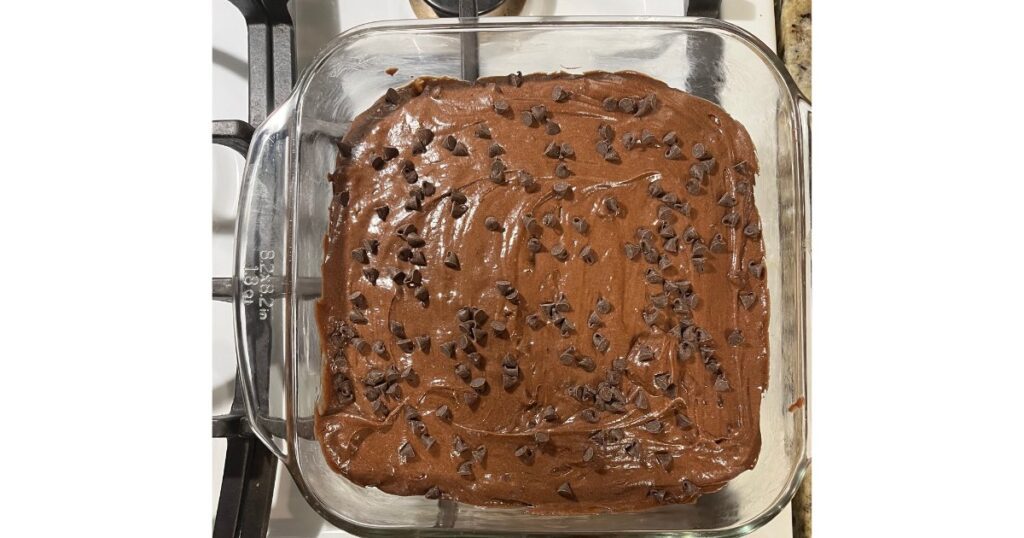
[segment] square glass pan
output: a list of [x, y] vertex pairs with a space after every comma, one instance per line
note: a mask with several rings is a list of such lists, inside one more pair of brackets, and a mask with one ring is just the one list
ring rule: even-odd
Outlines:
[[[809, 169], [810, 107], [774, 54], [748, 32], [718, 20], [686, 18], [491, 18], [461, 23], [450, 20], [382, 22], [350, 29], [333, 40], [306, 71], [291, 96], [255, 133], [248, 157], [240, 203], [236, 242], [235, 305], [239, 361], [250, 421], [256, 434], [282, 459], [308, 502], [331, 523], [359, 535], [622, 534], [704, 536], [741, 536], [766, 523], [788, 503], [809, 460], [807, 404], [789, 411], [791, 404], [807, 396], [807, 298], [809, 282]], [[324, 237], [332, 191], [326, 176], [334, 169], [337, 138], [346, 132], [353, 118], [391, 87], [419, 76], [460, 77], [466, 36], [478, 43], [479, 76], [558, 71], [635, 70], [714, 101], [748, 128], [761, 166], [754, 191], [763, 223], [771, 301], [769, 384], [761, 405], [762, 448], [757, 466], [733, 479], [722, 491], [700, 498], [695, 505], [670, 505], [642, 512], [573, 516], [536, 516], [516, 508], [484, 508], [417, 497], [398, 497], [353, 484], [328, 468], [311, 427], [321, 385], [321, 348], [313, 309], [319, 293]], [[389, 66], [399, 69], [394, 78], [384, 72]]]

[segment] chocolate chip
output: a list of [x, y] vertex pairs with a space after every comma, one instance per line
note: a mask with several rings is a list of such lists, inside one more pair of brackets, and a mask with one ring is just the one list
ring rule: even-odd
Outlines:
[[368, 324], [368, 319], [362, 311], [358, 310], [353, 310], [349, 312], [349, 319], [352, 323], [359, 324]]
[[626, 443], [624, 447], [624, 451], [630, 456], [634, 458], [638, 458], [640, 454], [640, 441], [636, 439], [632, 439]]
[[378, 170], [378, 171], [383, 169], [385, 165], [385, 161], [380, 155], [375, 155], [371, 157], [370, 162], [371, 166], [374, 170]]
[[703, 144], [698, 142], [693, 145], [691, 152], [692, 156], [697, 159], [702, 159], [707, 154], [707, 150]]
[[419, 266], [426, 266], [426, 261], [425, 256], [422, 251], [415, 251], [409, 261], [411, 264]]
[[422, 203], [419, 198], [413, 197], [408, 200], [404, 205], [404, 208], [408, 211], [418, 211], [422, 209]]
[[605, 154], [611, 149], [610, 141], [602, 140], [597, 143], [595, 147], [597, 152], [598, 153], [603, 156]]
[[563, 142], [560, 146], [560, 158], [564, 158], [573, 157], [575, 154], [574, 149], [569, 142]]
[[553, 101], [558, 102], [563, 102], [569, 99], [569, 93], [560, 86], [557, 86], [553, 89], [551, 97]]
[[550, 158], [558, 158], [559, 156], [560, 150], [559, 146], [556, 142], [552, 141], [546, 147], [544, 151], [544, 155]]
[[492, 137], [491, 133], [487, 124], [485, 123], [480, 123], [477, 127], [475, 131], [476, 137], [483, 139], [491, 139]]
[[464, 215], [468, 210], [468, 206], [464, 204], [457, 204], [452, 207], [451, 214], [453, 218], [457, 219]]
[[607, 352], [610, 347], [610, 342], [604, 335], [599, 332], [595, 332], [592, 337], [592, 342], [595, 347], [598, 351], [602, 353]]
[[611, 304], [604, 298], [599, 296], [598, 300], [596, 302], [596, 312], [602, 315], [608, 314], [611, 310]]
[[521, 121], [525, 126], [529, 127], [533, 127], [535, 124], [535, 117], [529, 110], [525, 110], [521, 112], [520, 117]]
[[552, 185], [552, 190], [555, 196], [559, 198], [564, 198], [568, 196], [571, 192], [572, 188], [570, 184], [564, 181], [557, 181]]
[[655, 387], [662, 391], [666, 391], [672, 386], [671, 378], [670, 374], [666, 373], [660, 373], [655, 375], [653, 379]]
[[755, 222], [751, 222], [745, 226], [743, 232], [746, 237], [752, 238], [756, 238], [760, 236], [761, 230], [759, 224]]
[[640, 117], [653, 111], [656, 105], [656, 94], [650, 93], [640, 100], [634, 115]]
[[473, 460], [478, 463], [482, 463], [486, 456], [487, 450], [485, 446], [480, 446], [473, 450], [472, 455]]
[[557, 243], [551, 247], [550, 251], [553, 256], [560, 261], [565, 261], [568, 257], [568, 252], [565, 248], [561, 243]]
[[436, 441], [430, 434], [424, 433], [420, 435], [421, 441], [429, 451], [436, 442]]
[[458, 363], [454, 369], [455, 374], [460, 378], [464, 380], [468, 380], [471, 376], [471, 372], [469, 368], [466, 364], [462, 363]]
[[574, 347], [570, 346], [560, 354], [559, 359], [560, 362], [565, 365], [572, 365], [575, 361], [575, 351]]
[[654, 355], [653, 351], [649, 346], [645, 345], [638, 346], [637, 360], [641, 362], [646, 362], [650, 361], [654, 359]]
[[523, 84], [524, 78], [521, 71], [517, 71], [517, 72], [509, 74], [507, 78], [509, 82], [512, 86], [519, 87]]
[[440, 349], [442, 353], [449, 358], [455, 358], [455, 342], [448, 342], [441, 344]]
[[356, 337], [351, 340], [352, 346], [360, 353], [364, 355], [369, 352], [371, 348], [370, 344], [366, 341], [360, 338]]
[[539, 123], [543, 123], [547, 118], [547, 111], [545, 105], [536, 105], [530, 108], [530, 112], [534, 119]]
[[487, 386], [487, 382], [485, 378], [480, 377], [473, 379], [470, 383], [470, 387], [477, 391], [477, 392], [482, 393], [486, 391]]
[[575, 329], [575, 325], [568, 318], [562, 318], [555, 323], [558, 325], [560, 331], [560, 335], [564, 338], [569, 336]]
[[648, 268], [645, 272], [645, 281], [649, 284], [660, 284], [664, 283], [664, 279], [658, 272], [658, 271], [652, 268]]
[[632, 148], [636, 140], [635, 135], [631, 132], [627, 132], [622, 135], [621, 139], [624, 149], [628, 150]]
[[479, 399], [479, 395], [475, 392], [467, 392], [462, 394], [463, 402], [468, 406], [473, 407], [478, 403]]
[[383, 157], [385, 161], [389, 161], [393, 159], [399, 155], [398, 149], [392, 146], [384, 146], [382, 149]]
[[663, 427], [661, 422], [658, 420], [651, 420], [644, 425], [644, 429], [651, 433], [660, 433]]
[[732, 208], [737, 204], [735, 197], [726, 192], [717, 202], [719, 206]]
[[527, 192], [534, 192], [540, 187], [532, 175], [525, 171], [519, 171], [518, 178], [520, 183]]
[[490, 231], [495, 232], [499, 232], [504, 230], [501, 224], [496, 218], [492, 216], [485, 217], [485, 228]]
[[677, 160], [681, 159], [683, 154], [682, 151], [678, 145], [673, 145], [668, 147], [665, 151], [665, 158], [669, 160]]
[[589, 245], [586, 245], [580, 252], [580, 256], [583, 261], [588, 264], [592, 264], [596, 263], [597, 259], [597, 255]]
[[678, 253], [679, 249], [678, 244], [678, 237], [671, 237], [665, 241], [663, 247], [666, 252], [673, 253]]
[[635, 398], [635, 404], [638, 409], [643, 410], [647, 410], [649, 407], [649, 402], [647, 397], [644, 391], [640, 390], [637, 394]]
[[570, 171], [567, 165], [563, 162], [559, 162], [556, 166], [554, 172], [556, 176], [563, 179], [569, 177]]
[[549, 405], [542, 410], [541, 415], [543, 420], [551, 422], [552, 421], [557, 421], [558, 417], [557, 413], [554, 407]]
[[499, 99], [495, 100], [492, 106], [495, 112], [499, 114], [504, 114], [510, 110], [509, 104], [505, 100]]
[[525, 322], [533, 329], [538, 329], [544, 325], [544, 321], [536, 314], [531, 314], [526, 317]]
[[739, 292], [738, 297], [742, 306], [746, 309], [750, 309], [756, 300], [756, 295], [752, 292]]
[[421, 351], [425, 353], [429, 353], [430, 349], [431, 341], [430, 337], [426, 335], [422, 335], [414, 338], [416, 345]]
[[722, 224], [730, 228], [735, 228], [738, 224], [740, 218], [737, 212], [730, 212], [725, 215], [722, 219]]
[[365, 264], [369, 263], [369, 257], [365, 248], [359, 248], [352, 250], [351, 255], [352, 259], [360, 263]]
[[537, 238], [530, 238], [527, 242], [527, 248], [529, 252], [534, 253], [539, 253], [542, 249], [542, 245]]
[[416, 456], [415, 451], [411, 445], [407, 441], [403, 441], [398, 451], [399, 455], [405, 460], [411, 459]]
[[555, 135], [561, 132], [560, 126], [556, 123], [549, 120], [545, 122], [545, 130], [546, 134], [551, 135]]
[[714, 385], [714, 389], [719, 392], [725, 392], [730, 390], [730, 385], [727, 379], [722, 375], [718, 375], [715, 381]]
[[[603, 123], [598, 127], [598, 133], [602, 140], [610, 144], [610, 143], [614, 138], [614, 130], [609, 124]], [[598, 150], [600, 154], [606, 152], [609, 146], [604, 146], [604, 151]]]
[[624, 251], [625, 255], [628, 259], [632, 260], [636, 258], [640, 251], [639, 247], [637, 245], [630, 243], [626, 243], [624, 246]]
[[454, 135], [447, 135], [442, 141], [442, 147], [447, 150], [450, 151], [454, 150], [458, 142]]
[[[379, 270], [375, 268], [370, 267], [368, 268], [364, 268], [362, 272], [364, 277], [373, 285], [376, 285], [376, 282], [379, 277]], [[367, 261], [362, 263], [368, 263], [368, 258]]]
[[530, 460], [533, 456], [533, 449], [528, 446], [524, 445], [517, 448], [514, 453], [516, 457], [522, 460], [526, 461]]
[[601, 319], [597, 312], [592, 312], [588, 318], [588, 328], [594, 329], [602, 325]]
[[457, 472], [460, 476], [472, 476], [472, 461], [466, 461], [461, 463], [458, 467]]
[[534, 441], [539, 444], [544, 444], [550, 442], [550, 435], [545, 432], [535, 432], [534, 437]]
[[730, 331], [727, 337], [727, 343], [731, 346], [735, 347], [739, 346], [743, 343], [744, 339], [743, 335], [740, 329], [734, 329]]
[[387, 206], [380, 206], [375, 208], [375, 212], [382, 221], [386, 220], [390, 212], [390, 208]]
[[752, 276], [759, 279], [763, 277], [764, 271], [764, 262], [750, 261], [748, 264], [748, 270]]
[[433, 486], [428, 489], [424, 495], [425, 498], [433, 500], [441, 498], [441, 492], [437, 486]]
[[594, 447], [588, 446], [585, 450], [582, 458], [584, 462], [588, 462], [593, 460], [595, 454]]
[[575, 496], [573, 490], [568, 482], [565, 482], [557, 487], [557, 493], [561, 496], [567, 499], [574, 500]]
[[685, 182], [685, 187], [688, 193], [692, 195], [696, 195], [700, 194], [701, 190], [701, 185], [699, 180], [695, 178], [691, 178]]
[[606, 97], [602, 103], [603, 109], [610, 112], [616, 110], [618, 106], [618, 99], [611, 97]]
[[366, 309], [368, 306], [368, 302], [364, 294], [361, 292], [356, 291], [349, 295], [348, 298], [352, 305], [360, 309]]
[[593, 372], [596, 368], [596, 362], [590, 357], [584, 356], [577, 359], [576, 362], [577, 366], [584, 370], [588, 372]]
[[653, 133], [648, 129], [643, 129], [640, 134], [639, 138], [641, 143], [646, 146], [652, 146], [656, 144], [657, 140]]
[[618, 215], [620, 211], [620, 206], [618, 200], [614, 197], [611, 196], [604, 198], [603, 203], [604, 206], [609, 213], [613, 215]]
[[636, 101], [632, 98], [628, 97], [624, 97], [618, 101], [618, 108], [623, 112], [628, 113], [632, 113], [636, 111]]
[[603, 160], [610, 162], [619, 162], [620, 158], [619, 154], [611, 147], [603, 156]]

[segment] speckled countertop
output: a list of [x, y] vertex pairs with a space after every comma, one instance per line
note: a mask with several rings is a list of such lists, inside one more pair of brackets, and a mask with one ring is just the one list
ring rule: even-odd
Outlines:
[[[812, 100], [811, 67], [812, 33], [811, 0], [776, 0], [778, 17], [777, 26], [778, 48], [786, 66], [804, 95]], [[793, 538], [808, 538], [812, 537], [811, 510], [812, 505], [811, 482], [811, 471], [810, 466], [802, 483], [792, 502]]]
[[811, 0], [777, 0], [779, 8], [778, 35], [779, 42], [778, 47], [786, 66], [807, 98], [811, 100]]

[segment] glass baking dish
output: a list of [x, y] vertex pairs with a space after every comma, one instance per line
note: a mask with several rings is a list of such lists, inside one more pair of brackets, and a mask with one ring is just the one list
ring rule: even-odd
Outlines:
[[[250, 424], [259, 438], [281, 459], [311, 506], [331, 523], [358, 535], [634, 534], [638, 535], [741, 536], [766, 523], [789, 502], [809, 460], [807, 382], [808, 345], [810, 108], [776, 55], [745, 30], [711, 18], [491, 18], [467, 23], [450, 20], [381, 22], [355, 28], [336, 37], [305, 72], [290, 98], [255, 131], [247, 160], [238, 216], [234, 286], [238, 356]], [[762, 219], [771, 300], [769, 384], [763, 398], [761, 416], [762, 445], [758, 465], [692, 505], [669, 505], [641, 512], [575, 516], [538, 516], [517, 508], [485, 508], [418, 497], [398, 497], [352, 484], [327, 466], [311, 427], [321, 385], [321, 347], [313, 310], [320, 290], [322, 248], [332, 191], [327, 176], [335, 167], [336, 140], [345, 133], [352, 119], [390, 88], [419, 76], [461, 77], [466, 44], [471, 42], [480, 76], [535, 72], [638, 71], [714, 101], [745, 126], [754, 142], [761, 169], [754, 192]], [[385, 68], [398, 68], [397, 76], [386, 75]]]

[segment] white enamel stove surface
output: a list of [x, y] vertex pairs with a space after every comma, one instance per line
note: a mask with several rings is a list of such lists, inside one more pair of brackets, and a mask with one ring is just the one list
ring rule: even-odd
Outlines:
[[[321, 47], [338, 33], [359, 24], [380, 20], [416, 18], [408, 0], [293, 0], [290, 5], [295, 21], [297, 60], [300, 73]], [[213, 119], [247, 119], [247, 45], [244, 19], [228, 0], [213, 0]], [[228, 276], [231, 270], [235, 204], [244, 163], [233, 151], [219, 146], [213, 146], [213, 276]], [[307, 505], [287, 474], [279, 468], [268, 536], [283, 537], [352, 536], [328, 524]], [[685, 15], [686, 0], [526, 0], [522, 15]], [[235, 355], [231, 305], [213, 302], [213, 414], [229, 411], [232, 397]], [[722, 18], [751, 32], [774, 49], [775, 37], [773, 0], [722, 0]], [[791, 510], [787, 506], [771, 523], [749, 535], [754, 538], [792, 538]], [[216, 438], [213, 442], [212, 515], [216, 509], [222, 475], [226, 441]]]

